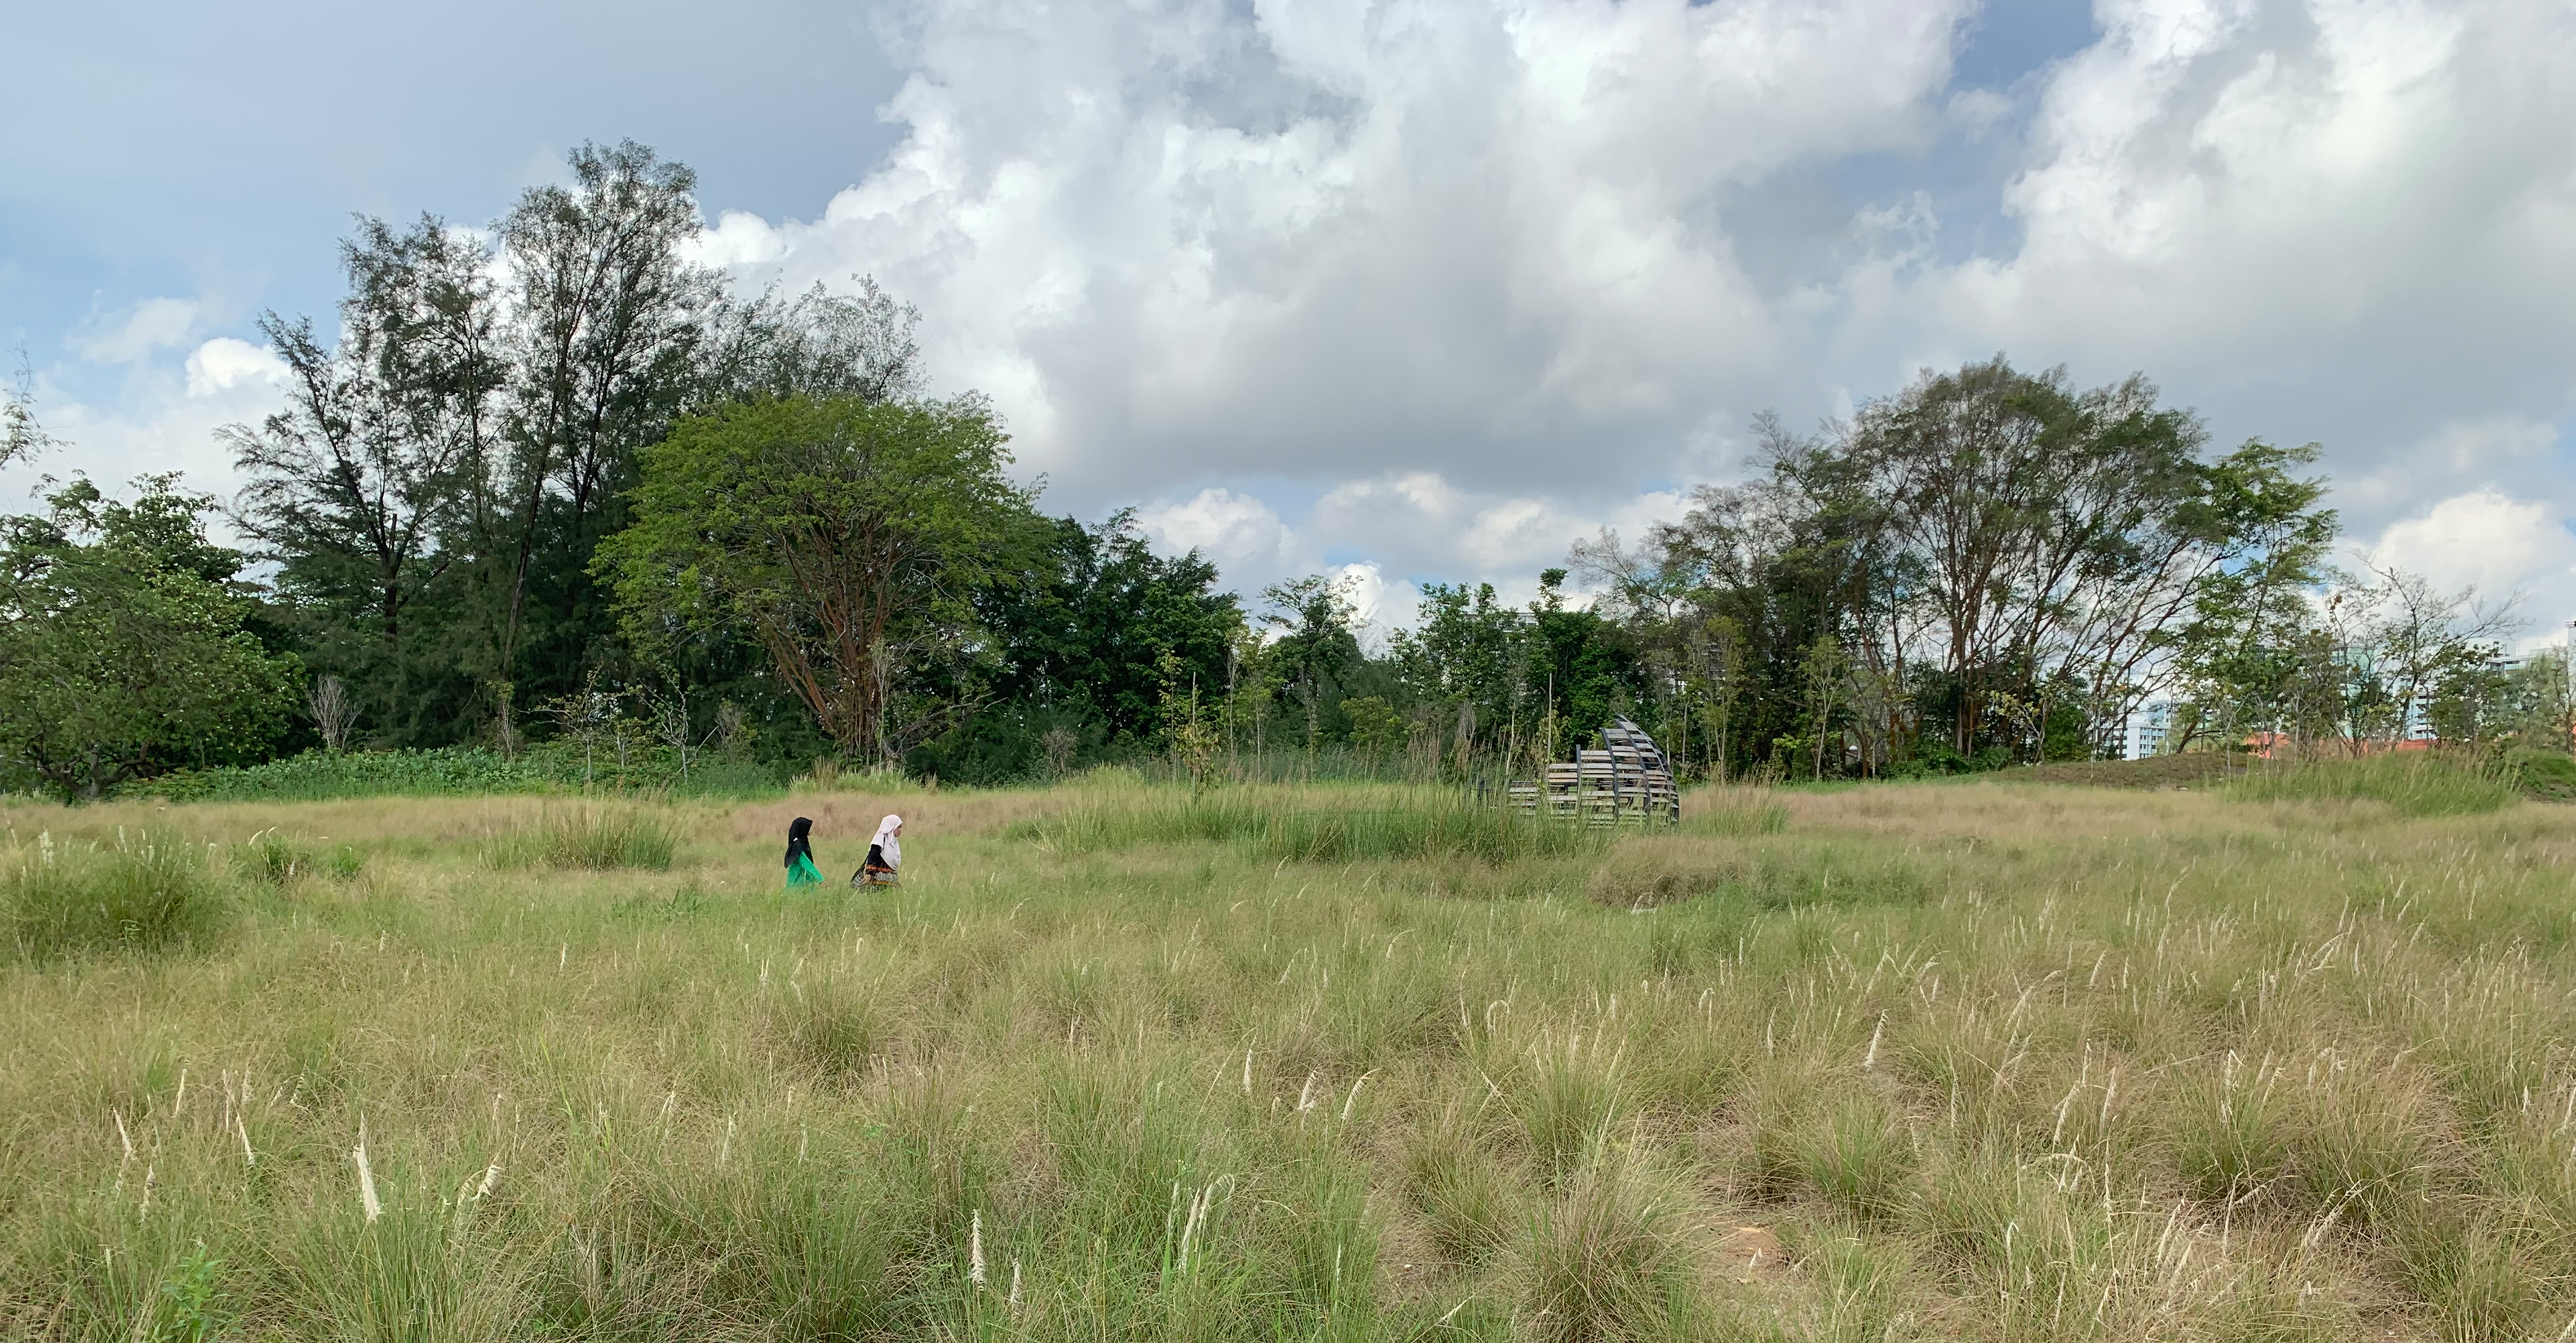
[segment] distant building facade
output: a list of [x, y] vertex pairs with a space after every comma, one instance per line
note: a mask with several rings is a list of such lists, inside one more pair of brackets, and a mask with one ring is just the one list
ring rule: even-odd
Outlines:
[[2156, 701], [2142, 706], [2130, 714], [2125, 726], [2122, 759], [2135, 760], [2166, 753], [2173, 731], [2176, 706], [2170, 701]]

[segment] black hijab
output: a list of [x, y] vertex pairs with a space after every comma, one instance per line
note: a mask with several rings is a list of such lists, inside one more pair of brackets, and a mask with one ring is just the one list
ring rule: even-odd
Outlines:
[[791, 824], [784, 866], [793, 867], [800, 855], [811, 861], [812, 855], [809, 838], [812, 822], [809, 818], [797, 817]]

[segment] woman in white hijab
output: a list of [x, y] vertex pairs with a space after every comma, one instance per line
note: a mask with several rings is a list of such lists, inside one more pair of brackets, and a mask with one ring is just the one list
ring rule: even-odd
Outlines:
[[903, 826], [902, 817], [890, 814], [883, 818], [873, 838], [863, 866], [854, 881], [853, 885], [892, 885], [896, 883], [901, 860], [899, 839]]

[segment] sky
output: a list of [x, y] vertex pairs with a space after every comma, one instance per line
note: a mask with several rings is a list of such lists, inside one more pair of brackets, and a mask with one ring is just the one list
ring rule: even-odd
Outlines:
[[1203, 548], [1239, 590], [1325, 568], [1351, 576], [1372, 619], [1402, 624], [1420, 582], [1487, 581], [1520, 596], [1580, 538], [1676, 516], [1690, 486], [1741, 478], [1755, 414], [1819, 423], [1933, 368], [2002, 354], [2090, 386], [2141, 373], [2205, 417], [2215, 445], [2318, 442], [2353, 553], [2523, 601], [2529, 640], [2564, 637], [2576, 595], [2576, 6], [2565, 0], [1990, 0], [1207, 0], [927, 0], [876, 5], [747, 0], [722, 13], [662, 0], [387, 7], [1, 1], [0, 342], [22, 348], [42, 419], [67, 446], [0, 476], [1, 507], [47, 472], [117, 480], [168, 469], [219, 495], [239, 486], [215, 431], [276, 404], [278, 367], [252, 329], [262, 309], [327, 317], [337, 296], [336, 245], [355, 213], [487, 223], [583, 140], [639, 139], [700, 172], [704, 256], [746, 287], [876, 278], [919, 309], [934, 388], [989, 394], [1051, 509], [1094, 518], [1127, 505], [1165, 548]]

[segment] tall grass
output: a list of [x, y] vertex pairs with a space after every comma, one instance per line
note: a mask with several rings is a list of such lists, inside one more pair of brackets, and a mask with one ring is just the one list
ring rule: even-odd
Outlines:
[[664, 870], [671, 866], [681, 837], [673, 819], [659, 812], [640, 807], [571, 806], [551, 809], [490, 843], [486, 859], [495, 867], [609, 870], [625, 868]]
[[[1607, 838], [1607, 850], [1489, 859], [1468, 843], [1348, 865], [1307, 863], [1248, 821], [1195, 821], [1174, 789], [1096, 780], [1059, 791], [912, 794], [900, 890], [780, 900], [776, 833], [795, 810], [842, 835], [890, 808], [845, 795], [724, 809], [407, 802], [42, 809], [61, 861], [109, 861], [116, 827], [293, 837], [202, 866], [284, 894], [239, 902], [233, 935], [188, 956], [75, 956], [1, 966], [0, 1337], [43, 1339], [1253, 1339], [1931, 1341], [2558, 1339], [2576, 1308], [2576, 812], [2540, 806], [2414, 817], [2376, 801], [1944, 784], [1692, 799], [1681, 830]], [[633, 813], [686, 840], [687, 872], [581, 865]], [[1260, 799], [1311, 816], [1455, 806], [1444, 793], [1314, 786]], [[1031, 843], [1093, 812], [1119, 843], [1068, 856]], [[523, 861], [494, 864], [493, 813], [525, 815]], [[326, 835], [367, 846], [361, 880], [329, 879]]]
[[128, 837], [120, 831], [110, 843], [59, 843], [49, 832], [0, 859], [0, 917], [5, 917], [8, 940], [21, 957], [41, 958], [122, 949], [146, 951], [208, 942], [223, 926], [230, 910], [227, 898], [198, 845], [145, 834]]
[[2265, 801], [2378, 802], [2408, 816], [2455, 816], [2495, 811], [2516, 802], [2521, 795], [2512, 772], [2473, 754], [2438, 750], [2384, 754], [2352, 759], [2325, 758], [2308, 761], [2264, 762], [2233, 778], [2225, 787], [2235, 798]]
[[1608, 844], [1605, 831], [1551, 818], [1534, 817], [1438, 791], [1374, 788], [1290, 790], [1243, 788], [1183, 797], [1164, 792], [1144, 797], [1086, 800], [1051, 820], [1030, 823], [1021, 833], [1066, 856], [1100, 855], [1142, 845], [1204, 843], [1227, 845], [1258, 858], [1302, 862], [1463, 858], [1492, 863], [1598, 852]]

